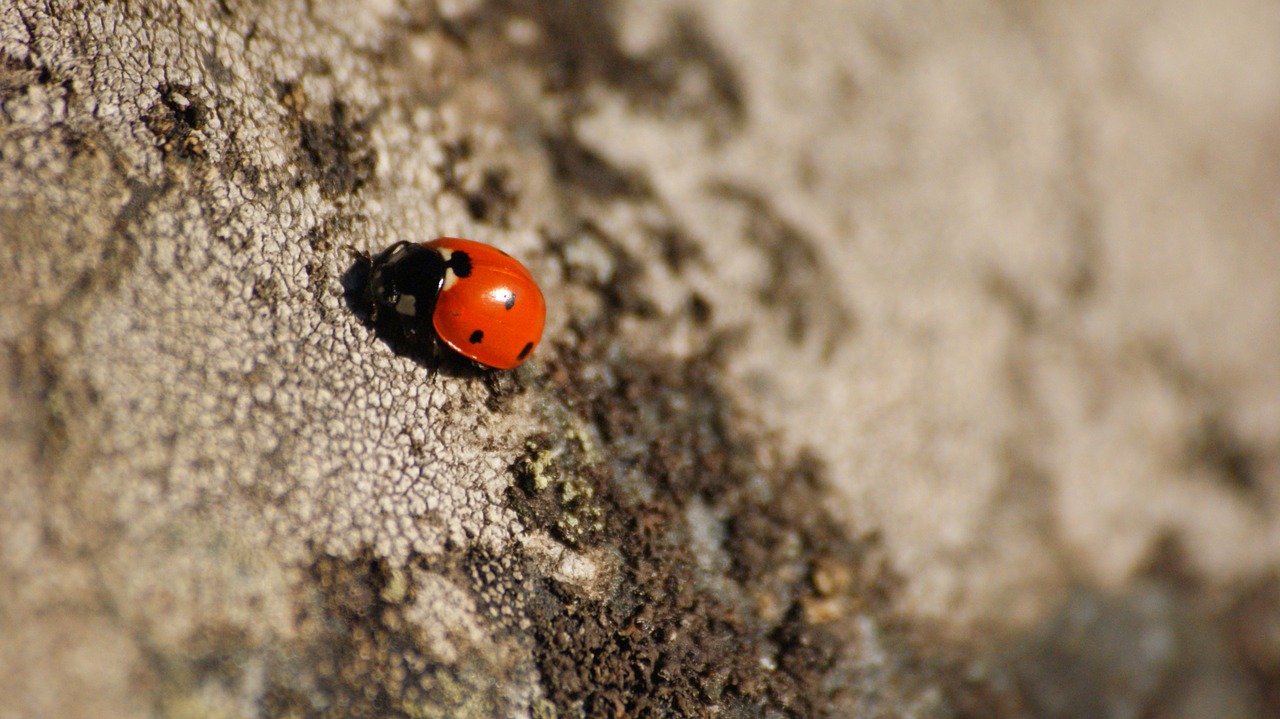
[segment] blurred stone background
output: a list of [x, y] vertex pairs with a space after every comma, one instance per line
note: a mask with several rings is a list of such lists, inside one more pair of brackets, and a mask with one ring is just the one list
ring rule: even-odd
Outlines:
[[[924, 5], [825, 0], [804, 3], [503, 1], [14, 3], [0, 13], [0, 458], [0, 717], [529, 716], [1280, 717], [1280, 240], [1280, 5], [1245, 0]], [[493, 243], [522, 258], [541, 280], [551, 309], [545, 344], [525, 369], [500, 376], [428, 363], [367, 326], [357, 251], [449, 234]]]

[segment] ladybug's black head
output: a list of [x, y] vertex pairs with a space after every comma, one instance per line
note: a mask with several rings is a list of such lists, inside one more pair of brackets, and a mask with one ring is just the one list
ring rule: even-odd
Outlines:
[[437, 298], [445, 279], [446, 263], [438, 253], [417, 243], [402, 241], [393, 245], [373, 259], [369, 282], [369, 298], [377, 313], [392, 312], [404, 319], [415, 318], [430, 322]]

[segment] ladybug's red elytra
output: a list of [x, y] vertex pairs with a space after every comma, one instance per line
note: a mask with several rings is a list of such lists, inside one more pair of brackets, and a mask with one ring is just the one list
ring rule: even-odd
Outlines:
[[511, 369], [523, 363], [533, 352], [542, 337], [546, 310], [544, 297], [529, 271], [513, 257], [490, 245], [459, 238], [444, 237], [421, 243], [402, 241], [394, 244], [372, 259], [369, 289], [375, 320], [379, 313], [393, 313], [410, 338], [433, 335], [457, 353], [477, 363], [496, 369]]

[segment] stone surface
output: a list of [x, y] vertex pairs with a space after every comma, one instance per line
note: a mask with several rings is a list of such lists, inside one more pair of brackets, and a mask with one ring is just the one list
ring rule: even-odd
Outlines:
[[[0, 347], [0, 717], [85, 716], [1275, 716], [1280, 464], [1279, 87], [1280, 9], [1255, 2], [988, 4], [923, 9], [868, 2], [401, 2], [39, 3], [19, 0], [0, 8]], [[527, 367], [500, 376], [431, 361], [368, 326], [359, 252], [448, 233], [493, 243], [519, 256], [542, 281], [550, 309], [547, 339]]]

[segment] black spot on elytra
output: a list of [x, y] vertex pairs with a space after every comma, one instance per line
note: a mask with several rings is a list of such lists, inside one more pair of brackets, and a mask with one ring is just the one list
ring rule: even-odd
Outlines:
[[529, 355], [535, 345], [531, 342], [526, 344], [517, 357], [517, 360], [522, 361]]
[[472, 260], [467, 252], [455, 250], [452, 253], [448, 262], [448, 266], [452, 269], [457, 277], [462, 278], [470, 277], [472, 270]]
[[505, 309], [509, 311], [513, 308], [516, 301], [516, 297], [514, 293], [508, 291], [504, 305]]
[[482, 342], [484, 335], [483, 330], [478, 330], [473, 331], [469, 337], [469, 344], [479, 344]]

